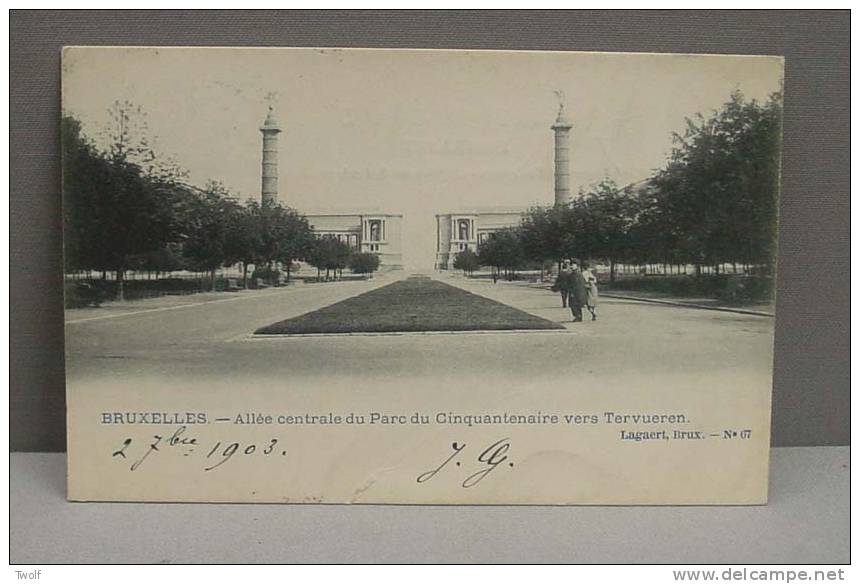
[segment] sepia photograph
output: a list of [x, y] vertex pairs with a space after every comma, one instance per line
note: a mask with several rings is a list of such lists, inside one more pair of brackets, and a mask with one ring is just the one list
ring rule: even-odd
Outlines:
[[783, 96], [783, 58], [765, 56], [513, 51], [273, 48], [65, 47], [62, 59], [62, 167], [69, 499], [104, 501], [214, 501], [312, 503], [643, 504], [762, 504], [767, 502]]

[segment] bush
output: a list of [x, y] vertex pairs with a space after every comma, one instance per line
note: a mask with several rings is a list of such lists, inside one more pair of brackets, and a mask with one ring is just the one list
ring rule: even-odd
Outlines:
[[103, 302], [112, 297], [109, 291], [106, 287], [97, 285], [96, 283], [87, 281], [80, 281], [76, 282], [66, 282], [64, 286], [64, 302], [65, 308], [73, 308], [98, 307]]
[[262, 266], [254, 270], [251, 276], [251, 287], [255, 287], [258, 279], [259, 279], [268, 284], [276, 284], [280, 282], [281, 272], [277, 269], [272, 269], [266, 266]]
[[375, 272], [379, 268], [380, 260], [377, 254], [362, 252], [364, 253], [355, 253], [351, 255], [348, 261], [348, 267], [353, 273], [360, 274], [367, 274]]
[[[137, 300], [168, 295], [180, 295], [201, 292], [208, 284], [208, 280], [204, 282], [197, 278], [165, 278], [153, 280], [125, 280], [123, 286], [123, 293], [125, 300]], [[79, 281], [66, 281], [65, 286], [65, 308], [79, 308], [93, 306], [97, 307], [106, 301], [116, 299], [118, 291], [118, 283], [114, 280], [83, 280]]]
[[704, 297], [717, 299], [727, 303], [738, 305], [772, 300], [773, 281], [771, 277], [721, 274], [722, 275], [688, 276], [643, 276], [619, 278], [610, 286], [608, 282], [603, 284], [607, 289], [622, 291], [638, 291], [659, 293], [681, 297]]
[[466, 274], [470, 274], [481, 267], [478, 256], [475, 252], [467, 248], [467, 249], [456, 254], [453, 264], [453, 269], [462, 270]]
[[729, 277], [723, 286], [716, 291], [717, 298], [729, 304], [744, 304], [752, 302], [764, 302], [773, 300], [773, 279], [766, 277]]

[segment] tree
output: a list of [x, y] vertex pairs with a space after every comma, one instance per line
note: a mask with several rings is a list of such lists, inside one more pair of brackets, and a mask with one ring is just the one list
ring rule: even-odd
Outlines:
[[455, 255], [453, 266], [455, 269], [462, 270], [465, 276], [470, 274], [480, 267], [478, 256], [475, 252], [468, 248]]
[[737, 90], [722, 108], [707, 119], [701, 115], [688, 119], [685, 134], [675, 134], [673, 150], [666, 167], [653, 176], [654, 187], [659, 190], [666, 221], [676, 225], [679, 255], [697, 266], [697, 274], [703, 265], [717, 265], [726, 262], [758, 263], [770, 268], [774, 259], [776, 219], [776, 199], [778, 190], [781, 141], [782, 95], [775, 93], [764, 105], [748, 100]]
[[129, 269], [137, 270], [155, 272], [156, 276], [160, 273], [183, 269], [187, 267], [187, 259], [183, 256], [181, 244], [174, 243], [155, 251], [129, 257]]
[[105, 185], [109, 183], [111, 169], [106, 159], [98, 153], [93, 144], [82, 134], [80, 121], [65, 115], [61, 121], [61, 138], [63, 165], [63, 181], [64, 259], [66, 271], [89, 269], [106, 270], [110, 263], [109, 250], [105, 248], [105, 230], [101, 223], [106, 210], [101, 207], [106, 196]]
[[259, 253], [259, 260], [270, 268], [269, 274], [273, 274], [274, 263], [279, 262], [286, 267], [288, 278], [291, 272], [292, 263], [296, 260], [305, 259], [314, 245], [314, 236], [307, 219], [296, 211], [276, 203], [265, 203], [259, 207], [261, 231]]
[[80, 123], [68, 116], [62, 122], [64, 157], [64, 195], [68, 211], [65, 216], [71, 235], [69, 247], [71, 262], [79, 267], [116, 272], [117, 297], [122, 300], [125, 273], [134, 257], [158, 251], [182, 239], [180, 210], [181, 190], [178, 185], [181, 173], [174, 168], [159, 162], [143, 137], [136, 137], [135, 114], [127, 104], [118, 104], [111, 110], [113, 122], [108, 131], [108, 148], [101, 152], [82, 137]]
[[511, 279], [515, 270], [521, 268], [525, 261], [525, 257], [517, 228], [506, 228], [495, 232], [478, 246], [478, 259], [481, 265], [493, 267], [493, 278], [495, 282], [500, 272], [504, 272], [505, 278]]
[[339, 273], [347, 264], [352, 253], [352, 248], [347, 244], [330, 235], [327, 235], [316, 239], [307, 255], [307, 261], [318, 270], [318, 276], [321, 269], [326, 269], [326, 280], [328, 280], [332, 271], [334, 271], [335, 279]]
[[523, 253], [530, 259], [542, 264], [546, 261], [551, 261], [560, 265], [564, 257], [568, 257], [570, 251], [575, 245], [574, 239], [575, 235], [569, 228], [571, 222], [570, 213], [570, 204], [558, 206], [548, 207], [531, 207], [523, 217], [518, 230], [521, 240]]
[[248, 273], [249, 265], [256, 264], [261, 256], [263, 244], [262, 238], [263, 224], [262, 207], [257, 201], [249, 200], [233, 214], [227, 226], [228, 232], [226, 242], [227, 248], [225, 254], [242, 264], [242, 287], [248, 289]]
[[374, 272], [380, 267], [380, 260], [377, 254], [365, 252], [356, 252], [351, 255], [348, 262], [348, 267], [353, 273], [362, 274], [369, 274]]
[[216, 271], [219, 267], [236, 263], [240, 259], [233, 254], [238, 252], [231, 245], [229, 239], [240, 219], [241, 207], [230, 197], [229, 193], [220, 183], [210, 182], [202, 192], [191, 194], [186, 220], [186, 236], [183, 246], [183, 255], [189, 259], [192, 267], [210, 273], [210, 289], [214, 291]]
[[275, 257], [286, 269], [287, 281], [290, 282], [293, 262], [304, 259], [314, 244], [315, 239], [307, 218], [293, 209], [283, 208], [279, 216], [277, 224], [277, 249]]
[[100, 136], [106, 145], [103, 152], [104, 156], [109, 159], [126, 161], [140, 169], [141, 173], [157, 181], [174, 183], [187, 177], [187, 172], [180, 168], [172, 158], [162, 153], [157, 152], [153, 140], [150, 135], [146, 112], [138, 105], [126, 100], [122, 101], [116, 100], [108, 109], [109, 123]]
[[610, 261], [610, 282], [614, 282], [616, 263], [625, 258], [630, 248], [629, 234], [636, 218], [636, 206], [629, 190], [621, 189], [609, 178], [604, 178], [601, 182], [592, 186], [591, 190], [580, 197], [572, 204], [572, 218], [570, 231], [577, 234], [576, 245], [578, 254], [584, 257], [602, 257]]

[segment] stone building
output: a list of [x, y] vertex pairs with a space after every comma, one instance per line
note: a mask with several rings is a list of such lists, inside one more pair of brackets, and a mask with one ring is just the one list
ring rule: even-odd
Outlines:
[[452, 269], [454, 260], [458, 253], [467, 249], [477, 251], [478, 245], [495, 232], [501, 229], [517, 226], [520, 222], [524, 209], [520, 208], [499, 208], [491, 208], [475, 209], [436, 215], [437, 229], [437, 244], [435, 269]]
[[402, 233], [403, 214], [384, 213], [336, 212], [318, 213], [310, 212], [306, 216], [315, 234], [319, 236], [332, 236], [348, 244], [357, 251], [373, 253], [379, 256], [381, 269], [400, 269], [403, 265], [401, 232]]

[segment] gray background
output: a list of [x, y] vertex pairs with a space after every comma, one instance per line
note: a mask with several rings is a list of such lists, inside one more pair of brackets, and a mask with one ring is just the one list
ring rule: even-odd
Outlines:
[[850, 250], [849, 203], [850, 152], [850, 13], [777, 11], [465, 12], [69, 11], [11, 11], [10, 26], [10, 445], [15, 451], [59, 451], [65, 448], [59, 139], [60, 47], [73, 44], [394, 47], [679, 52], [785, 55], [786, 59], [783, 183], [780, 210], [780, 238], [772, 442], [777, 446], [849, 444], [850, 378]]
[[[770, 499], [767, 506], [551, 506], [279, 505], [112, 503], [68, 503], [65, 499], [65, 455], [46, 453], [14, 453], [10, 458], [10, 562], [25, 564], [54, 563], [437, 563], [647, 563], [840, 564], [850, 562], [850, 447], [817, 447], [809, 448], [779, 448], [772, 450]], [[673, 581], [667, 567], [664, 582]]]

